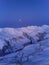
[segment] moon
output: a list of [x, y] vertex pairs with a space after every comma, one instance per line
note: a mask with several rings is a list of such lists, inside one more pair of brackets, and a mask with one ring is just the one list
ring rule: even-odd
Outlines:
[[23, 20], [20, 18], [19, 21], [20, 22]]

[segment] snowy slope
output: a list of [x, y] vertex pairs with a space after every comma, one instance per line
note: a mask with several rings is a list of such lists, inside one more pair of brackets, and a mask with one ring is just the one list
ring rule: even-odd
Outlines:
[[49, 26], [45, 25], [41, 26], [42, 27], [38, 26], [31, 26], [19, 28], [0, 28], [0, 65], [49, 65]]

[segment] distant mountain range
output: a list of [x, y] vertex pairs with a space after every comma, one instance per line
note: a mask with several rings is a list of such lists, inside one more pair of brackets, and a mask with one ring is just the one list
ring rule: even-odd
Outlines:
[[[6, 65], [6, 64], [9, 65], [11, 64], [12, 65], [13, 62], [13, 65], [17, 64], [22, 65], [30, 65], [29, 63], [30, 61], [31, 65], [34, 65], [36, 62], [38, 62], [37, 64], [35, 65], [42, 65], [44, 64], [41, 64], [39, 63], [38, 61], [41, 59], [41, 62], [40, 60], [41, 63], [45, 63], [44, 65], [46, 64], [49, 60], [49, 56], [48, 57], [48, 61], [46, 62], [45, 62], [46, 60], [42, 62], [43, 58], [43, 56], [41, 55], [45, 55], [46, 56], [44, 58], [47, 59], [47, 50], [49, 55], [49, 51], [48, 52], [49, 48], [49, 26], [48, 25], [44, 25], [42, 26], [30, 26], [19, 28], [0, 28], [0, 64], [3, 65], [5, 64]], [[45, 51], [45, 54], [44, 53]]]

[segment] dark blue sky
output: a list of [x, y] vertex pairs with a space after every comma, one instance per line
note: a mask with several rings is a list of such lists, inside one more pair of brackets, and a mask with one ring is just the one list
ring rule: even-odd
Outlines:
[[0, 27], [18, 27], [32, 25], [39, 25], [48, 24], [49, 26], [49, 0], [0, 0]]

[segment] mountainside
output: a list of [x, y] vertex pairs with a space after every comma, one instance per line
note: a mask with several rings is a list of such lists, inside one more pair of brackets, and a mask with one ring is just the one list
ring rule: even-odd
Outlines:
[[41, 26], [42, 27], [38, 26], [31, 26], [19, 28], [0, 28], [0, 65], [49, 65], [49, 26], [45, 25]]

